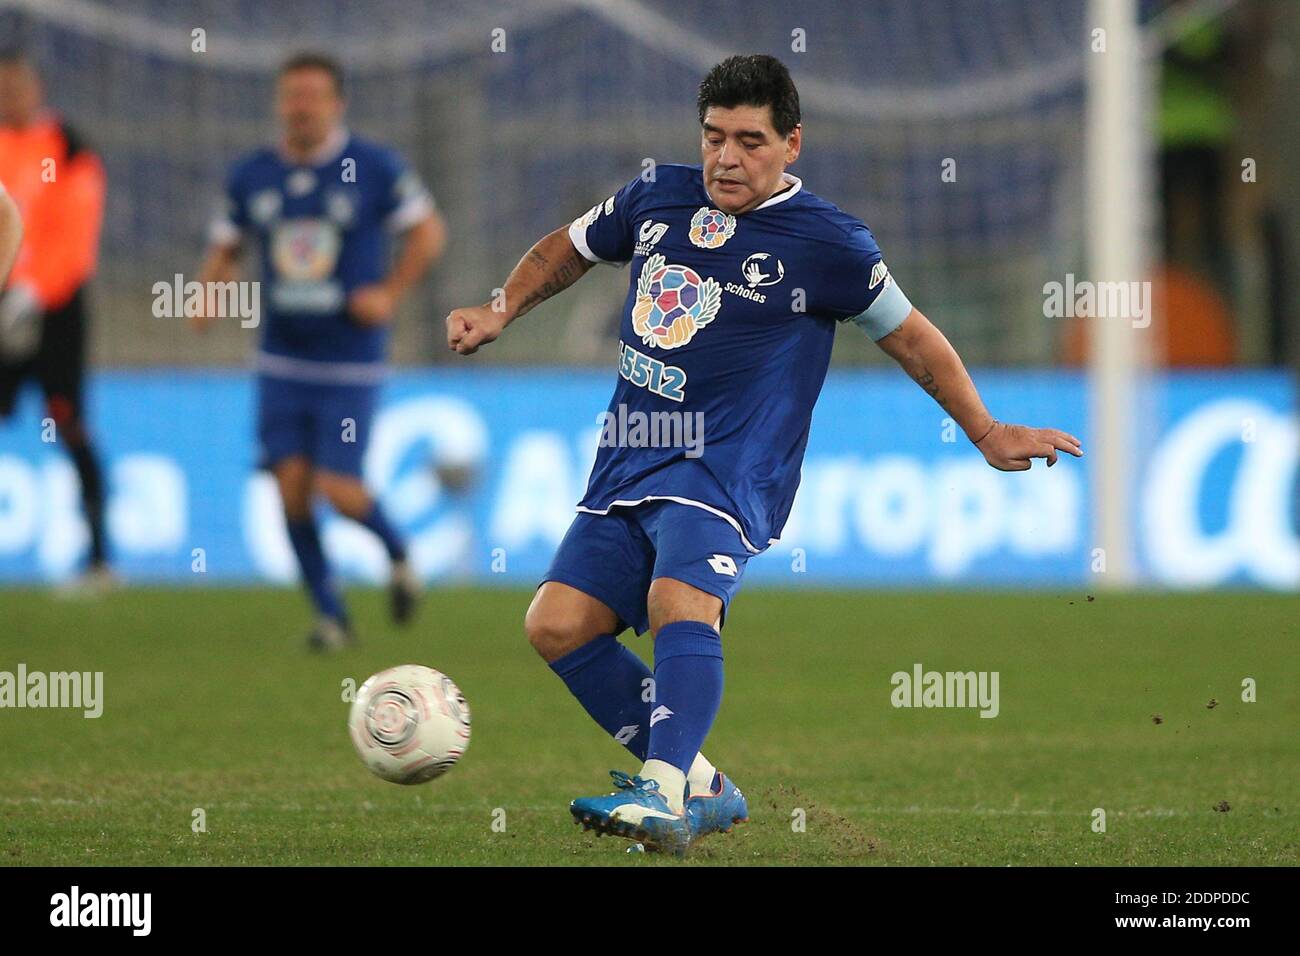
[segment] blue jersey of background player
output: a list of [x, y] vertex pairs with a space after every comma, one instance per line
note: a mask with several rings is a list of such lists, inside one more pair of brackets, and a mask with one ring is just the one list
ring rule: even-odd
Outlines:
[[[798, 94], [784, 65], [770, 56], [737, 56], [715, 66], [698, 89], [702, 166], [659, 166], [650, 182], [639, 179], [533, 246], [505, 283], [505, 309], [488, 305], [453, 311], [447, 319], [449, 347], [468, 355], [537, 303], [571, 285], [596, 262], [632, 263], [619, 343], [618, 380], [596, 464], [579, 511], [525, 617], [528, 639], [600, 726], [645, 763], [635, 777], [615, 771], [616, 793], [572, 801], [571, 812], [582, 824], [672, 850], [748, 816], [744, 796], [699, 753], [722, 700], [722, 652], [719, 629], [748, 559], [779, 535], [793, 501], [815, 400], [825, 378], [836, 321], [851, 320], [862, 328], [940, 403], [995, 468], [1024, 471], [1035, 456], [1054, 464], [1058, 450], [1080, 455], [1078, 440], [1058, 430], [1000, 424], [988, 413], [954, 349], [896, 286], [864, 224], [809, 192], [786, 168], [798, 158], [802, 143]], [[655, 634], [653, 673], [615, 637], [628, 626]], [[672, 433], [673, 412], [702, 427], [702, 441], [655, 442]], [[636, 427], [658, 412], [658, 425]]]
[[[298, 54], [283, 65], [277, 83], [277, 110], [284, 137], [277, 147], [258, 151], [236, 165], [229, 177], [223, 211], [212, 227], [213, 246], [200, 281], [231, 282], [241, 250], [252, 240], [260, 254], [260, 344], [257, 356], [257, 431], [262, 463], [273, 472], [282, 498], [289, 538], [319, 618], [309, 640], [314, 648], [333, 649], [353, 639], [345, 606], [329, 571], [311, 505], [317, 491], [339, 512], [365, 525], [381, 538], [392, 561], [390, 594], [393, 616], [400, 622], [410, 618], [418, 580], [407, 563], [404, 544], [362, 482], [361, 473], [380, 383], [384, 377], [389, 326], [399, 299], [440, 254], [446, 232], [427, 190], [393, 151], [351, 135], [343, 125], [342, 72], [333, 60], [317, 54]], [[392, 235], [403, 235], [401, 251], [390, 268]], [[197, 320], [201, 328], [217, 317], [206, 314]]]

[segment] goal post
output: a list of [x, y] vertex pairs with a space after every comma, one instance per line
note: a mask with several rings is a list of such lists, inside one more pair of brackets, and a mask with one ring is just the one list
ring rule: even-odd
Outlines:
[[[1144, 250], [1146, 197], [1143, 188], [1148, 158], [1144, 103], [1146, 92], [1138, 0], [1088, 0], [1089, 52], [1086, 63], [1085, 181], [1086, 263], [1093, 282], [1144, 282], [1149, 275]], [[1138, 382], [1147, 330], [1141, 317], [1114, 316], [1098, 308], [1090, 318], [1088, 386], [1091, 427], [1089, 446], [1094, 548], [1102, 548], [1099, 581], [1109, 587], [1132, 587], [1137, 577], [1134, 536], [1136, 443], [1140, 415]], [[1150, 319], [1149, 297], [1145, 322]]]

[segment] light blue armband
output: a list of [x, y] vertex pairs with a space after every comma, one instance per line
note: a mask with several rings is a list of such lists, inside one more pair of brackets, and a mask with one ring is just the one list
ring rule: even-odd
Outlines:
[[909, 300], [890, 276], [886, 281], [885, 287], [878, 295], [874, 302], [862, 313], [850, 319], [856, 324], [874, 341], [878, 341], [899, 327], [911, 312], [912, 306]]

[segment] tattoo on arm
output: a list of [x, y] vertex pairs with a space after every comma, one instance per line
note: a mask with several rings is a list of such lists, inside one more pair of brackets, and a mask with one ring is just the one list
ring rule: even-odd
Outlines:
[[912, 377], [922, 389], [947, 411], [950, 411], [946, 397], [941, 396], [939, 387], [935, 380], [933, 374], [923, 365]]
[[590, 266], [589, 262], [576, 251], [557, 266], [551, 268], [549, 259], [534, 249], [527, 255], [527, 260], [541, 271], [545, 277], [543, 283], [523, 298], [518, 309], [518, 314], [522, 315], [536, 305], [566, 289], [585, 273]]

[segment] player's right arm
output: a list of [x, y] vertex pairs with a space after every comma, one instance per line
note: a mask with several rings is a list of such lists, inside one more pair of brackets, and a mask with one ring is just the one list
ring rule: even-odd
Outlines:
[[569, 287], [590, 269], [594, 263], [581, 254], [570, 237], [570, 227], [565, 225], [539, 240], [517, 264], [494, 301], [479, 306], [453, 310], [446, 318], [449, 349], [463, 355], [473, 354], [481, 346], [496, 339], [511, 322], [525, 314], [537, 305]]
[[635, 238], [633, 224], [637, 219], [637, 211], [650, 185], [639, 176], [567, 226], [557, 229], [534, 245], [514, 269], [494, 302], [473, 308], [454, 310], [447, 318], [448, 346], [463, 355], [473, 354], [481, 345], [496, 339], [508, 324], [540, 303], [569, 287], [598, 262], [616, 265], [627, 263], [633, 258]]
[[0, 289], [4, 288], [21, 246], [23, 233], [23, 223], [16, 204], [0, 183]]
[[[222, 283], [238, 281], [240, 274], [240, 265], [244, 244], [244, 233], [250, 223], [244, 199], [246, 191], [242, 184], [242, 164], [233, 170], [225, 185], [225, 195], [215, 217], [210, 224], [208, 249], [197, 280], [206, 288], [208, 283]], [[219, 316], [202, 313], [191, 317], [191, 327], [198, 332], [205, 332]], [[203, 296], [205, 304], [209, 297]]]
[[[237, 281], [240, 275], [241, 243], [237, 242], [215, 243], [210, 247], [201, 267], [198, 280], [206, 288], [208, 283], [223, 283]], [[218, 316], [201, 313], [191, 317], [191, 327], [198, 332], [205, 332]], [[208, 297], [204, 296], [202, 301], [206, 302]]]

